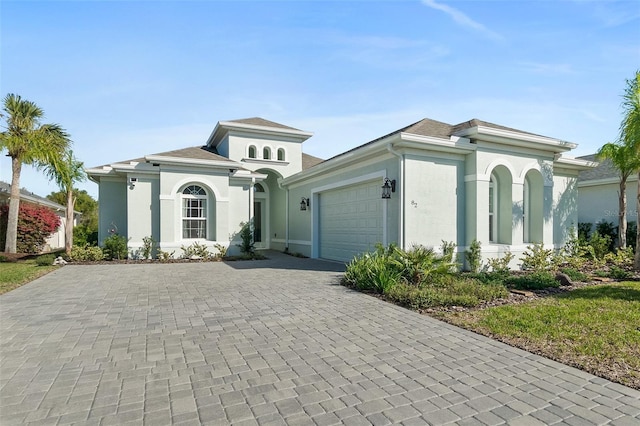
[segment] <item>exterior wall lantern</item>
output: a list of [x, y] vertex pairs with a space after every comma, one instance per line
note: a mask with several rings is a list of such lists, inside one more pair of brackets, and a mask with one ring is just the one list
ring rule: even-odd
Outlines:
[[396, 180], [392, 180], [388, 178], [384, 178], [384, 183], [382, 187], [382, 199], [390, 199], [391, 197], [391, 192], [395, 193], [396, 187]]
[[301, 200], [300, 205], [300, 209], [301, 211], [305, 211], [310, 207], [310, 203], [309, 198], [302, 197]]

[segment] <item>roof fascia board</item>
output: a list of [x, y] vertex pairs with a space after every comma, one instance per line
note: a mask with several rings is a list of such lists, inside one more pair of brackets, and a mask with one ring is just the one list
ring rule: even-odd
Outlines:
[[207, 160], [188, 158], [171, 157], [167, 156], [150, 155], [145, 157], [145, 160], [152, 163], [158, 163], [172, 165], [185, 165], [196, 166], [194, 165], [223, 168], [238, 168], [242, 166], [238, 163], [230, 160], [229, 161]]
[[541, 136], [483, 126], [475, 126], [455, 133], [456, 136], [461, 136], [473, 139], [485, 140], [493, 142], [518, 146], [530, 146], [532, 143], [540, 146], [540, 149], [546, 150], [550, 150], [554, 152], [565, 152], [575, 148], [579, 145], [567, 141]]
[[561, 167], [561, 168], [574, 170], [583, 171], [595, 168], [599, 165], [599, 163], [590, 161], [572, 158], [561, 157], [554, 160], [554, 167]]
[[[620, 181], [620, 177], [608, 177], [610, 178], [596, 179], [584, 181], [578, 181], [578, 187], [588, 187], [606, 185], [619, 185]], [[634, 182], [638, 180], [637, 175], [631, 175], [627, 180], [627, 182]]]
[[472, 152], [477, 149], [476, 145], [470, 143], [470, 139], [452, 136], [450, 139], [436, 138], [437, 137], [424, 136], [401, 132], [400, 134], [401, 142], [395, 145], [397, 147], [408, 147], [431, 151], [441, 151], [461, 154], [467, 154]]

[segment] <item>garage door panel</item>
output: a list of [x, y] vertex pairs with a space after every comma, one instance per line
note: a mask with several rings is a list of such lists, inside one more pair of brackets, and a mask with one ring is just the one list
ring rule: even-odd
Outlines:
[[348, 261], [360, 253], [373, 250], [377, 242], [382, 242], [382, 209], [383, 203], [380, 197], [379, 181], [371, 181], [366, 183], [329, 191], [319, 194], [319, 239], [320, 257], [335, 260]]

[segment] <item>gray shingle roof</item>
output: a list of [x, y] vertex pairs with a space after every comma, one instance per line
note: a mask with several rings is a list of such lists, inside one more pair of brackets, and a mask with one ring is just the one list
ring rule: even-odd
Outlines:
[[[154, 154], [150, 155], [157, 156], [162, 156], [178, 158], [185, 158], [203, 160], [226, 161], [233, 162], [225, 157], [218, 154], [212, 149], [205, 146], [197, 146], [195, 147], [191, 147], [175, 150]], [[144, 159], [139, 161], [145, 161]]]
[[300, 131], [300, 130], [295, 128], [278, 123], [271, 121], [258, 117], [254, 117], [250, 118], [231, 120], [227, 121], [231, 123], [236, 123], [253, 125], [276, 128], [293, 130]]
[[[31, 202], [48, 206], [57, 209], [61, 210], [65, 210], [67, 208], [65, 206], [61, 205], [27, 190], [28, 189], [22, 188], [20, 190], [20, 198]], [[0, 181], [0, 193], [6, 194], [7, 200], [10, 195], [11, 190], [11, 186], [8, 182]]]
[[587, 170], [580, 172], [578, 180], [579, 182], [612, 178], [619, 178], [620, 176], [619, 171], [614, 166], [610, 159], [598, 160], [595, 154], [588, 155], [582, 156], [576, 158], [591, 161], [600, 162], [596, 168]]
[[302, 170], [305, 170], [323, 162], [324, 160], [320, 158], [303, 153], [302, 156]]
[[496, 129], [509, 131], [531, 135], [536, 136], [540, 136], [545, 137], [545, 136], [512, 128], [481, 120], [475, 118], [468, 121], [452, 126], [452, 134], [462, 130], [478, 126], [490, 127]]

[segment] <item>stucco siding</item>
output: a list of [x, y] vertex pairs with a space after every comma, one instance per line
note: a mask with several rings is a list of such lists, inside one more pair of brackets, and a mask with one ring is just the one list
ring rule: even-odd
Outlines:
[[405, 205], [405, 244], [408, 248], [413, 244], [420, 244], [426, 246], [439, 247], [442, 240], [451, 241], [459, 245], [464, 245], [464, 215], [459, 213], [464, 212], [464, 165], [463, 161], [408, 156], [405, 161], [405, 186], [406, 190]]
[[151, 237], [158, 242], [159, 236], [159, 180], [157, 176], [150, 177], [146, 176], [137, 176], [137, 181], [133, 187], [130, 186], [127, 192], [127, 196], [128, 224], [127, 224], [129, 243], [129, 247], [134, 250], [142, 246], [142, 240], [146, 237]]
[[[619, 196], [619, 183], [610, 183], [599, 185], [578, 185], [578, 222], [596, 223], [604, 221], [613, 223], [618, 226]], [[637, 181], [627, 182], [626, 194], [627, 196], [627, 221], [632, 222], [637, 221], [636, 199], [637, 197]]]
[[571, 232], [577, 232], [578, 220], [578, 199], [577, 176], [569, 174], [557, 173], [553, 178], [553, 244], [557, 247], [564, 245], [571, 235]]
[[99, 243], [101, 246], [104, 240], [110, 235], [110, 230], [117, 230], [118, 234], [128, 236], [127, 203], [127, 195], [128, 187], [124, 178], [114, 178], [104, 177], [100, 179], [99, 192]]

